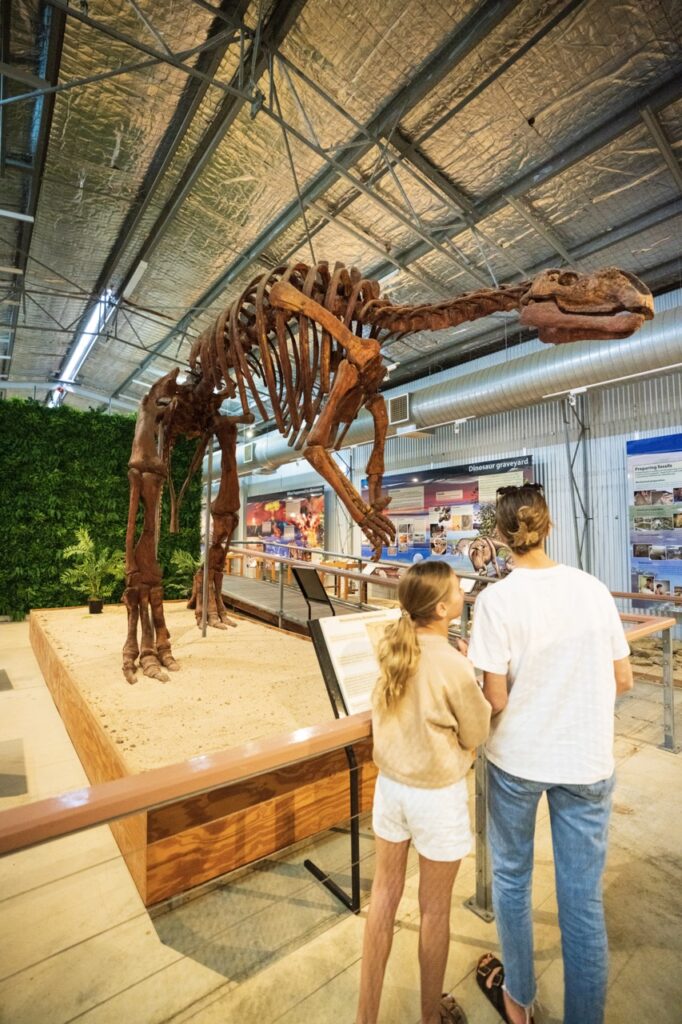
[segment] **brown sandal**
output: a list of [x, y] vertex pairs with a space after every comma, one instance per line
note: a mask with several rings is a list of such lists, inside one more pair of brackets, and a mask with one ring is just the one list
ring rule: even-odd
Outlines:
[[442, 995], [440, 1006], [440, 1014], [441, 1024], [467, 1024], [467, 1019], [463, 1009], [453, 996], [446, 993]]
[[[486, 953], [479, 959], [476, 971], [476, 979], [479, 987], [487, 999], [498, 1013], [505, 1024], [512, 1024], [506, 1011], [503, 994], [504, 968], [500, 960], [491, 953]], [[490, 985], [487, 984], [487, 979], [495, 972]], [[534, 1024], [534, 1019], [531, 1014], [530, 1023]]]

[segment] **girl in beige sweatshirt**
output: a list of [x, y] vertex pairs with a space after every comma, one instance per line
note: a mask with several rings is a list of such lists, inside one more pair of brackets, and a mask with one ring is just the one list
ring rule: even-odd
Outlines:
[[465, 776], [472, 763], [472, 751], [488, 737], [490, 708], [477, 684], [471, 663], [448, 643], [448, 623], [462, 613], [463, 597], [456, 574], [442, 561], [425, 561], [414, 566], [401, 578], [398, 594], [402, 609], [401, 619], [388, 627], [379, 648], [380, 676], [373, 695], [374, 760], [379, 770], [374, 797], [373, 826], [376, 838], [376, 868], [364, 940], [360, 995], [356, 1024], [376, 1024], [385, 968], [391, 946], [395, 917], [404, 886], [408, 848], [412, 841], [419, 855], [420, 961], [422, 1024], [461, 1020], [461, 1012], [452, 997], [441, 998], [449, 941], [449, 922], [452, 889], [461, 858], [470, 851], [472, 843]]

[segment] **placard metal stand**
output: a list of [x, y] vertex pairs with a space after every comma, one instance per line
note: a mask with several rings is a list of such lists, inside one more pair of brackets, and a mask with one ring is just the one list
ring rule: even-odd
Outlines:
[[[368, 626], [384, 625], [399, 613], [391, 609], [376, 610], [335, 617], [334, 609], [316, 569], [292, 567], [292, 572], [308, 605], [308, 627], [318, 659], [332, 709], [337, 719], [369, 707], [371, 692], [378, 670]], [[359, 768], [354, 750], [351, 746], [346, 746], [345, 751], [349, 770], [351, 864], [351, 890], [348, 894], [323, 870], [310, 860], [305, 860], [304, 865], [343, 905], [356, 914], [360, 911], [361, 884], [360, 871], [360, 789]], [[326, 607], [332, 614], [313, 618], [313, 610], [318, 611]]]
[[[316, 877], [336, 898], [354, 914], [359, 913], [361, 893], [359, 823], [360, 806], [359, 789], [359, 770], [354, 750], [350, 745], [344, 748], [349, 768], [351, 863], [351, 891], [349, 895], [324, 871], [308, 858], [304, 862], [304, 867]], [[308, 626], [321, 669], [332, 708], [337, 719], [349, 715], [331, 660], [320, 622], [309, 617]], [[315, 570], [302, 570], [304, 572], [317, 574]], [[295, 574], [301, 570], [294, 570]]]

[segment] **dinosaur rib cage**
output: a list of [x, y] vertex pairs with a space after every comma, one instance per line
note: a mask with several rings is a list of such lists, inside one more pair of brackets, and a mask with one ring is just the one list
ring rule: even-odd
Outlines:
[[395, 306], [386, 298], [380, 298], [379, 282], [364, 278], [358, 269], [337, 263], [331, 272], [327, 261], [314, 266], [302, 263], [279, 267], [256, 277], [241, 294], [194, 343], [190, 356], [190, 367], [212, 383], [217, 397], [239, 398], [245, 415], [249, 413], [252, 400], [264, 421], [270, 418], [256, 383], [259, 379], [267, 390], [277, 428], [298, 449], [304, 444], [324, 401], [333, 386], [336, 372], [346, 353], [344, 347], [312, 318], [279, 309], [269, 304], [270, 289], [279, 282], [289, 283], [338, 318], [356, 337], [386, 340], [389, 336], [448, 327], [504, 309], [516, 309], [529, 283], [471, 293], [437, 305]]
[[[338, 264], [331, 273], [327, 262], [312, 267], [303, 263], [279, 267], [254, 279], [241, 294], [196, 341], [189, 356], [192, 370], [200, 363], [202, 375], [207, 376], [223, 396], [230, 398], [239, 397], [244, 413], [253, 402], [264, 420], [270, 419], [257, 385], [259, 379], [268, 393], [278, 430], [299, 448], [303, 444], [327, 395], [331, 390], [338, 367], [345, 354], [344, 348], [313, 319], [274, 308], [269, 301], [270, 290], [278, 281], [287, 282], [331, 312], [360, 338], [363, 334], [363, 322], [359, 315], [360, 309], [380, 294], [377, 282], [364, 279], [357, 269]], [[376, 338], [378, 329], [371, 329], [369, 336]]]

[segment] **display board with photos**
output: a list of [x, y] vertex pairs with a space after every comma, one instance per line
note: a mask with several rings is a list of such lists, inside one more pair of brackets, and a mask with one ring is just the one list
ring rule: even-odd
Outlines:
[[[446, 559], [457, 570], [472, 571], [471, 546], [478, 537], [490, 537], [494, 529], [494, 512], [497, 488], [518, 485], [533, 481], [532, 455], [511, 458], [474, 462], [462, 465], [390, 476], [384, 480], [384, 489], [392, 497], [387, 513], [395, 524], [397, 533], [395, 545], [383, 548], [382, 559], [410, 563], [432, 556]], [[491, 575], [497, 572], [495, 548], [489, 544], [490, 552], [487, 570]], [[363, 548], [363, 556], [370, 556], [371, 550], [366, 544]], [[363, 481], [363, 496], [367, 501], [366, 481]], [[504, 559], [499, 557], [502, 568]]]
[[627, 442], [631, 590], [647, 597], [651, 595], [682, 597], [682, 433]]
[[324, 487], [315, 488], [301, 489], [248, 497], [246, 503], [246, 536], [248, 540], [257, 540], [265, 542], [265, 553], [286, 557], [291, 551], [286, 545], [293, 544], [303, 552], [312, 548], [324, 547]]

